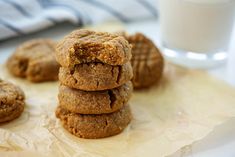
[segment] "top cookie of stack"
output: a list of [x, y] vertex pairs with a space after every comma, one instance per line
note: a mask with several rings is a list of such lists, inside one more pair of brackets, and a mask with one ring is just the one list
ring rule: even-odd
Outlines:
[[111, 65], [122, 65], [128, 62], [131, 58], [131, 47], [127, 40], [124, 39], [124, 37], [104, 32], [96, 32], [89, 30], [83, 29], [78, 30], [74, 31], [64, 38], [64, 40], [60, 42], [57, 46], [56, 57], [58, 62], [64, 67], [72, 67], [77, 64], [95, 62], [100, 62], [105, 63]]
[[127, 82], [132, 78], [133, 74], [132, 68], [130, 63], [131, 55], [131, 46], [128, 42], [124, 37], [104, 32], [96, 32], [89, 30], [84, 29], [80, 29], [72, 32], [61, 41], [58, 44], [56, 50], [56, 59], [61, 65], [59, 75], [59, 79], [61, 83], [69, 87], [87, 91], [93, 91], [110, 89], [118, 87], [123, 84]]

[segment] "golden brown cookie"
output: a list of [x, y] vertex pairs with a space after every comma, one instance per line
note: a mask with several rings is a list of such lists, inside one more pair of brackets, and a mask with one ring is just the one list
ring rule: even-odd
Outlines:
[[124, 105], [121, 109], [115, 112], [107, 114], [93, 115], [80, 114], [72, 113], [66, 110], [59, 106], [56, 111], [56, 115], [61, 121], [64, 128], [74, 135], [78, 137], [90, 139], [102, 138], [112, 136], [117, 134], [123, 131], [127, 126], [130, 122], [132, 118], [132, 116], [129, 105]]
[[130, 35], [124, 34], [124, 36], [132, 46], [132, 57], [131, 62], [133, 69], [133, 73], [134, 75], [132, 79], [133, 84], [134, 88], [143, 88], [148, 87], [154, 84], [159, 81], [162, 75], [164, 66], [164, 60], [159, 50], [152, 41], [142, 34], [141, 33], [137, 33], [133, 35]]
[[116, 35], [104, 32], [97, 32], [89, 30], [84, 29], [80, 29], [72, 32], [61, 41], [58, 44], [56, 50], [56, 58], [59, 63], [64, 67], [72, 67], [77, 64], [95, 62], [100, 62], [105, 63], [111, 65], [122, 65], [128, 62], [131, 58], [131, 47], [129, 43], [121, 36]]
[[58, 79], [59, 64], [56, 61], [54, 56], [55, 50], [55, 44], [56, 43], [51, 40], [47, 39], [34, 39], [36, 40], [31, 40], [24, 43], [17, 48], [13, 54], [8, 60], [7, 62], [7, 66], [10, 72], [14, 75], [18, 77], [26, 78], [31, 81], [34, 82], [53, 81]]
[[112, 89], [101, 91], [91, 91], [89, 92], [76, 89], [73, 89], [63, 85], [61, 85], [60, 84], [58, 97], [59, 101], [59, 105], [69, 111], [74, 113], [87, 114], [97, 114], [110, 113], [118, 110], [121, 108], [127, 103], [131, 96], [133, 89], [131, 81], [130, 81], [118, 87], [113, 89]]
[[25, 102], [24, 100], [25, 98], [23, 91], [17, 86], [14, 85], [14, 84], [7, 82], [4, 81], [0, 79], [0, 123], [10, 121], [19, 117], [23, 111], [24, 110]]
[[116, 66], [112, 66], [107, 64], [101, 63], [93, 63], [79, 64], [77, 65], [73, 68], [69, 68], [61, 67], [60, 70], [59, 75], [59, 79], [62, 84], [71, 88], [74, 88], [87, 91], [93, 91], [110, 89], [115, 88], [127, 82], [132, 78], [133, 74], [132, 68], [130, 62], [128, 62], [123, 65]]

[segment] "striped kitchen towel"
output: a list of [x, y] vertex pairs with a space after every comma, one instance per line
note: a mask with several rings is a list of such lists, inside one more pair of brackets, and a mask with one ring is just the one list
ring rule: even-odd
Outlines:
[[130, 22], [135, 20], [139, 20], [149, 18], [157, 18], [157, 12], [156, 7], [157, 3], [156, 0], [0, 0], [0, 40], [6, 39], [11, 37], [16, 36], [27, 34], [33, 32], [55, 25], [63, 21], [68, 21], [79, 26], [82, 26], [88, 24], [93, 24], [100, 23], [106, 21], [113, 21]]

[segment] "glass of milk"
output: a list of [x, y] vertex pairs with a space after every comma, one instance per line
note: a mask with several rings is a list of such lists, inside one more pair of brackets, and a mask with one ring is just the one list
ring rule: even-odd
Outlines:
[[162, 46], [164, 54], [167, 58], [174, 62], [182, 65], [186, 65], [192, 67], [200, 68], [212, 66], [222, 63], [226, 60], [228, 48], [230, 43], [230, 39], [232, 34], [234, 18], [235, 8], [235, 0], [158, 0], [160, 19], [161, 41]]

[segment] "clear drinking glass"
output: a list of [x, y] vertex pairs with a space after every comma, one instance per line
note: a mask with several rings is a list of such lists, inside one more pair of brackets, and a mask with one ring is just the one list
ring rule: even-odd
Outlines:
[[213, 66], [221, 63], [225, 61], [227, 57], [227, 53], [233, 28], [235, 8], [235, 0], [158, 0], [159, 11], [160, 15], [161, 44], [163, 51], [164, 55], [169, 59], [176, 63], [186, 65], [193, 67], [204, 67]]

